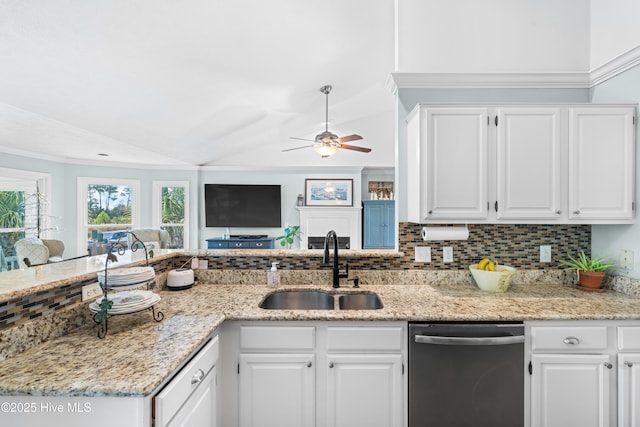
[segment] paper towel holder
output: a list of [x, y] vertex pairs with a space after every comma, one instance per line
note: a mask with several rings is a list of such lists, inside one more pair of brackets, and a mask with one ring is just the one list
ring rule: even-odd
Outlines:
[[469, 232], [468, 225], [466, 224], [463, 226], [442, 226], [436, 227], [424, 226], [421, 231], [421, 236], [424, 241], [447, 240], [468, 240], [469, 236]]

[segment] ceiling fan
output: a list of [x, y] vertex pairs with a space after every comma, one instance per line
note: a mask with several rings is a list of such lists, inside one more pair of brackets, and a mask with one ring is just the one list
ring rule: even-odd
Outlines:
[[294, 137], [290, 137], [293, 139], [314, 142], [314, 144], [288, 149], [282, 150], [283, 152], [296, 150], [306, 148], [314, 148], [314, 150], [324, 158], [328, 157], [334, 154], [340, 149], [344, 149], [368, 153], [372, 149], [344, 143], [363, 139], [360, 135], [354, 134], [342, 137], [339, 137], [328, 130], [328, 96], [332, 89], [332, 85], [325, 85], [320, 88], [320, 92], [326, 95], [325, 122], [325, 131], [315, 136], [315, 140]]

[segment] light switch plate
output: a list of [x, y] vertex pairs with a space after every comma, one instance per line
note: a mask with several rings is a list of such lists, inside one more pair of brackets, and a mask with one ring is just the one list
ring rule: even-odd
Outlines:
[[631, 250], [622, 250], [620, 256], [619, 266], [622, 268], [629, 270], [633, 270], [634, 268], [634, 252]]
[[448, 246], [444, 246], [446, 247], [443, 247], [443, 262], [445, 263], [449, 263], [453, 262], [453, 247]]
[[82, 300], [83, 302], [88, 300], [93, 299], [103, 294], [102, 288], [100, 287], [99, 283], [94, 283], [92, 284], [83, 286], [82, 289]]
[[431, 261], [431, 247], [427, 246], [416, 246], [415, 249], [415, 262], [430, 263]]
[[540, 255], [540, 262], [542, 263], [546, 263], [551, 262], [551, 246], [549, 245], [542, 245], [539, 247]]

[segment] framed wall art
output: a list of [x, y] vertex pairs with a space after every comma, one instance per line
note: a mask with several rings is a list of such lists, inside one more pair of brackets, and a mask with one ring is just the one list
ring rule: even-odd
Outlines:
[[353, 206], [353, 179], [305, 179], [305, 202], [306, 206]]

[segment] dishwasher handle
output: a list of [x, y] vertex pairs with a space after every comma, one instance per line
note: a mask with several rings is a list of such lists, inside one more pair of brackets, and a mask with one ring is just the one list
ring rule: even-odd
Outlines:
[[507, 336], [497, 337], [459, 337], [435, 336], [415, 335], [415, 342], [423, 344], [448, 345], [478, 346], [495, 345], [504, 345], [524, 343], [525, 339], [524, 335]]

